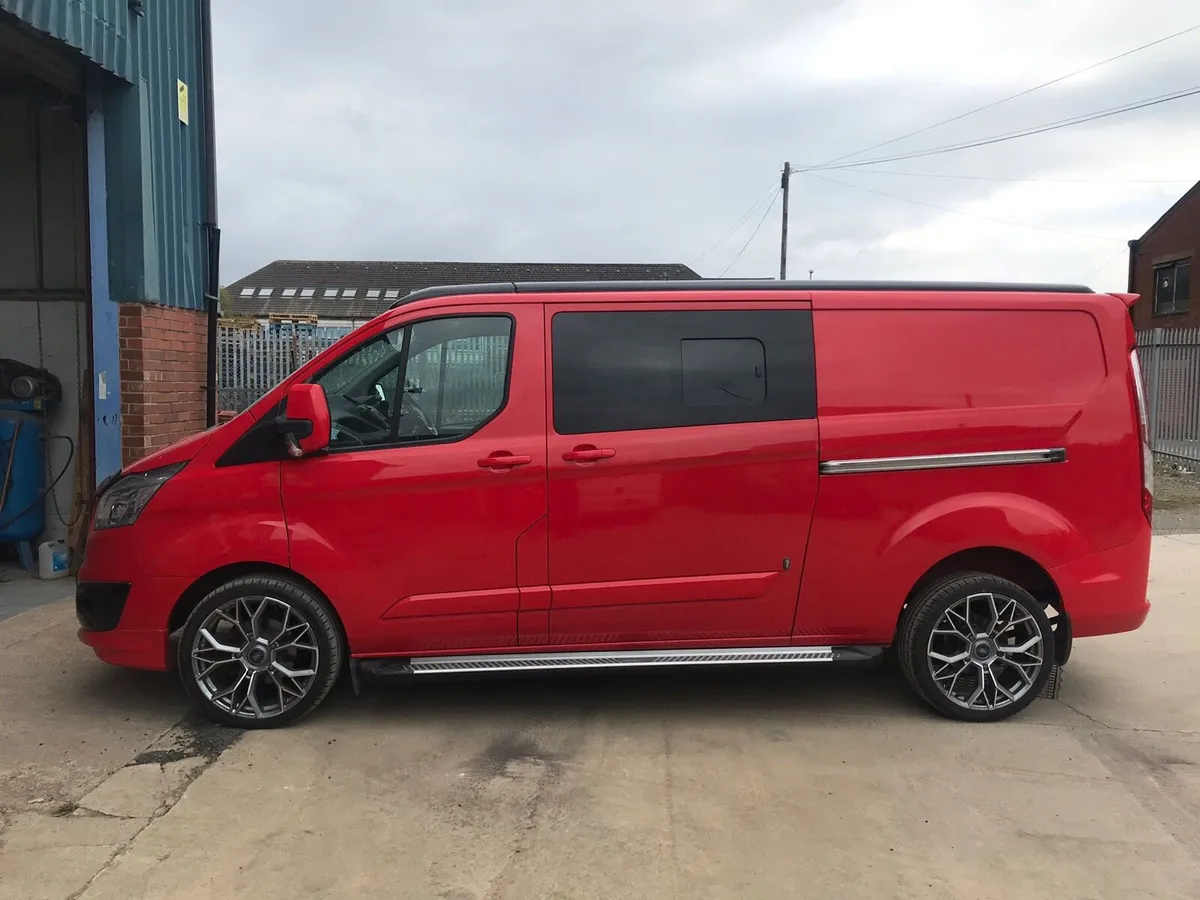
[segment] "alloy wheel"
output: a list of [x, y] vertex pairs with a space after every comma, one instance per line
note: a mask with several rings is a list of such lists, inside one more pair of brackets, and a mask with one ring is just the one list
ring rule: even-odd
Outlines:
[[1035, 617], [1016, 599], [988, 592], [968, 595], [947, 608], [932, 629], [925, 653], [932, 681], [950, 702], [964, 709], [994, 711], [1017, 703], [1032, 689], [1045, 662], [1043, 634]]
[[315, 683], [319, 667], [320, 653], [312, 623], [287, 601], [271, 596], [244, 596], [231, 599], [210, 611], [195, 634], [191, 648], [192, 677], [204, 697], [222, 712], [238, 718], [267, 719], [281, 715], [294, 707], [308, 695]]

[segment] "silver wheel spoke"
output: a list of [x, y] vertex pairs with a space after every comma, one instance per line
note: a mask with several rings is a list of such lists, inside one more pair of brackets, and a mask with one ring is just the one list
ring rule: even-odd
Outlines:
[[1042, 641], [1041, 635], [1035, 635], [1023, 644], [1016, 646], [1009, 647], [997, 646], [997, 653], [1008, 655], [1013, 654], [1027, 653], [1031, 648], [1040, 644]]
[[283, 599], [261, 595], [234, 598], [212, 611], [197, 630], [191, 646], [192, 677], [206, 699], [221, 711], [237, 718], [268, 719], [286, 712], [307, 697], [316, 679], [321, 647], [315, 629], [301, 612]]
[[211, 699], [217, 701], [233, 695], [249, 676], [249, 672], [243, 671], [242, 673], [234, 684], [224, 689], [213, 694]]
[[[972, 634], [969, 623], [963, 615], [952, 609], [947, 611], [943, 619], [948, 625], [952, 633], [956, 634], [968, 641], [972, 638]], [[958, 626], [961, 622], [961, 628]]]
[[950, 664], [962, 661], [967, 659], [969, 655], [968, 650], [952, 656], [947, 656], [931, 650], [928, 655], [931, 658], [944, 663]]
[[214, 650], [236, 656], [240, 655], [242, 648], [220, 643], [206, 628], [201, 628], [199, 634], [210, 646]]
[[994, 632], [999, 622], [999, 611], [996, 605], [996, 599], [994, 594], [990, 593], [986, 595], [991, 613], [991, 622], [986, 630], [989, 634]]
[[207, 678], [213, 671], [219, 667], [234, 664], [240, 664], [240, 660], [236, 659], [226, 659], [209, 663], [205, 669], [196, 676], [200, 679]]
[[990, 592], [980, 592], [968, 595], [950, 604], [931, 629], [925, 653], [929, 676], [945, 697], [956, 706], [969, 710], [994, 711], [1022, 700], [1032, 689], [1044, 664], [1042, 652], [1044, 636], [1034, 615], [1016, 598]]
[[236, 618], [232, 617], [223, 611], [218, 611], [217, 618], [225, 622], [229, 623], [232, 627], [236, 628], [241, 635], [244, 642], [248, 642], [250, 638], [242, 625]]
[[315, 676], [316, 672], [315, 669], [293, 670], [289, 669], [280, 663], [276, 662], [271, 665], [273, 669], [283, 675], [294, 680], [303, 677]]

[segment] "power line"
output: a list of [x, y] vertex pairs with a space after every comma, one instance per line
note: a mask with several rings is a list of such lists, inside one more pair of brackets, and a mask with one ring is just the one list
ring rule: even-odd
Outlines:
[[1043, 133], [1116, 115], [1200, 94], [1200, 85], [1190, 88], [1066, 119], [1035, 126], [1017, 131], [952, 145], [937, 147], [886, 157], [881, 157], [855, 162], [845, 162], [837, 164], [800, 167], [793, 170], [803, 172], [839, 170], [924, 157], [999, 143], [1019, 138]]
[[776, 185], [776, 192], [766, 210], [751, 234], [733, 259], [720, 274], [718, 277], [722, 277], [733, 267], [756, 236], [779, 197], [781, 192]]
[[778, 189], [778, 182], [773, 180], [729, 230], [690, 263], [693, 266], [723, 243], [739, 229], [768, 198], [774, 190]]
[[1114, 56], [995, 101], [924, 127], [836, 158], [823, 163], [822, 166], [830, 165], [932, 130], [998, 106], [1129, 56], [1149, 48], [1200, 29], [1200, 23], [1190, 27], [1123, 52]]
[[805, 172], [810, 177], [856, 190], [950, 213], [1006, 225], [1051, 232], [1072, 236], [1124, 243], [1124, 239], [1065, 230], [1051, 227], [1013, 221], [969, 212], [926, 202], [856, 185], [810, 172]]
[[882, 175], [980, 181], [1018, 183], [1077, 184], [1194, 184], [1198, 178], [1178, 179], [1073, 179], [1027, 178], [920, 172], [908, 172], [862, 168], [855, 168], [853, 172]]
[[1127, 255], [1128, 250], [1122, 249], [1115, 254], [1102, 265], [1085, 278], [1085, 282], [1090, 281], [1119, 259]]

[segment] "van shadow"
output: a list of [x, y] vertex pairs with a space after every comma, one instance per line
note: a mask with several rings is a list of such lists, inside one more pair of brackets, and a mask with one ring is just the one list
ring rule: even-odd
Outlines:
[[76, 705], [94, 710], [103, 710], [106, 714], [135, 720], [150, 717], [180, 717], [191, 707], [174, 672], [156, 672], [119, 668], [88, 660], [88, 665], [76, 671], [63, 671], [65, 681], [59, 694], [64, 700]]
[[497, 719], [570, 720], [584, 714], [609, 714], [623, 718], [649, 718], [699, 722], [753, 718], [858, 715], [910, 717], [927, 715], [894, 667], [885, 665], [779, 666], [710, 667], [687, 669], [642, 669], [485, 675], [457, 675], [373, 681], [364, 680], [361, 695], [355, 698], [348, 679], [341, 680], [315, 719], [323, 723], [342, 725], [379, 721], [416, 723], [452, 720], [457, 724], [486, 723]]

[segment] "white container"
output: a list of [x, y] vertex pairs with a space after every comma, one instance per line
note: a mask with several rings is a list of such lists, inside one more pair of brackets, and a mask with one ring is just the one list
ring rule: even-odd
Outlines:
[[47, 580], [63, 577], [69, 574], [69, 555], [65, 540], [43, 542], [38, 547], [38, 556], [39, 578]]

